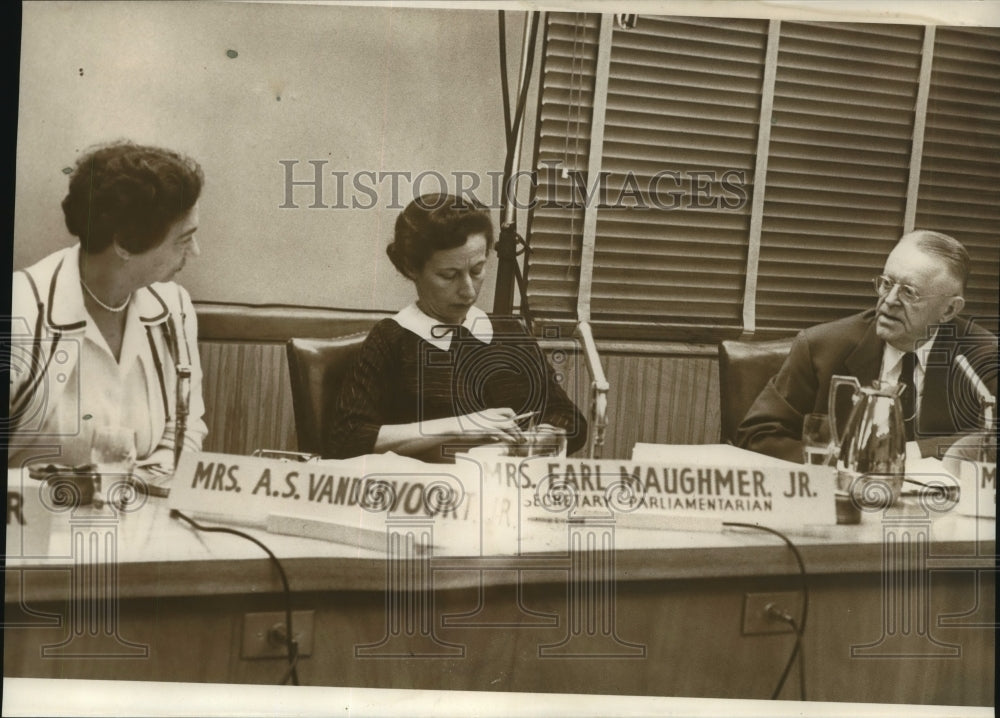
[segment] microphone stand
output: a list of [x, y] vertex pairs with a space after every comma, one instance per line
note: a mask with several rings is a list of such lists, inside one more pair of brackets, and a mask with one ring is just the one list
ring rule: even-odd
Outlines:
[[983, 431], [982, 442], [980, 445], [977, 459], [983, 463], [996, 463], [997, 438], [996, 431], [997, 427], [996, 420], [996, 399], [991, 397], [990, 399], [982, 401], [982, 409]]
[[[517, 261], [520, 238], [517, 232], [515, 213], [516, 205], [516, 181], [524, 127], [522, 123], [533, 61], [538, 27], [545, 14], [536, 12], [526, 16], [522, 44], [522, 53], [514, 116], [510, 125], [505, 127], [506, 148], [502, 192], [503, 204], [501, 212], [501, 225], [495, 248], [498, 256], [498, 261], [493, 310], [494, 314], [508, 316], [513, 313], [513, 298], [515, 282], [521, 291], [522, 313], [526, 313], [527, 307], [522, 275]], [[506, 78], [506, 46], [501, 44], [501, 63], [504, 111], [509, 114]], [[504, 24], [504, 12], [500, 11], [501, 32]]]
[[189, 412], [191, 369], [190, 365], [178, 363], [176, 367], [177, 379], [175, 417], [174, 446], [173, 458], [175, 472], [177, 467], [179, 458], [183, 448], [187, 419]]
[[[973, 368], [967, 357], [963, 354], [959, 354], [956, 358], [956, 363], [971, 384], [974, 392], [979, 400], [981, 410], [980, 414], [982, 425], [982, 442], [979, 447], [977, 459], [982, 462], [996, 462], [996, 398], [990, 392], [986, 385]], [[993, 451], [992, 458], [990, 454], [991, 442]]]
[[174, 446], [173, 456], [174, 462], [174, 471], [176, 471], [179, 459], [183, 449], [189, 411], [191, 388], [191, 377], [190, 350], [186, 333], [186, 316], [184, 309], [183, 298], [178, 289], [178, 302], [180, 309], [180, 336], [184, 344], [187, 362], [182, 362], [180, 358], [179, 347], [176, 348], [177, 332], [170, 333], [174, 339], [175, 347], [174, 355], [176, 363], [176, 386]]

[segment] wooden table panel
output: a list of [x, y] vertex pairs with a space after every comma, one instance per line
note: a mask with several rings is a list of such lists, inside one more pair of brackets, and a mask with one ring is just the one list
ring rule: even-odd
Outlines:
[[[306, 685], [768, 699], [794, 644], [792, 634], [742, 635], [746, 593], [799, 592], [800, 578], [790, 550], [773, 535], [750, 531], [694, 532], [628, 529], [613, 531], [614, 551], [494, 556], [414, 555], [390, 563], [383, 552], [247, 529], [279, 555], [291, 585], [293, 610], [314, 610], [313, 652], [298, 663], [301, 682]], [[152, 499], [136, 513], [109, 523], [83, 509], [73, 520], [52, 521], [48, 554], [6, 557], [4, 672], [5, 676], [240, 683], [276, 683], [287, 669], [283, 659], [242, 659], [244, 615], [285, 608], [277, 571], [258, 546], [231, 535], [203, 534], [170, 517], [167, 502]], [[809, 572], [809, 610], [803, 641], [806, 696], [809, 700], [990, 706], [994, 701], [995, 522], [948, 514], [924, 519], [905, 512], [887, 522], [866, 514], [860, 525], [828, 527], [793, 537]], [[361, 647], [379, 643], [400, 615], [386, 609], [390, 598], [426, 608], [396, 637], [395, 655], [364, 656]], [[75, 592], [70, 580], [80, 568], [99, 574], [88, 556], [112, 556], [118, 580], [110, 594], [95, 583]], [[850, 650], [893, 633], [910, 636], [918, 648], [898, 657], [858, 657]], [[885, 538], [895, 525], [913, 523], [917, 560], [893, 558]], [[430, 590], [387, 591], [389, 569], [430, 572]], [[114, 552], [72, 552], [71, 537], [86, 536], [92, 533], [116, 544]], [[141, 657], [106, 657], [116, 637], [150, 649]], [[82, 635], [71, 645], [78, 657], [50, 657], [42, 649], [63, 642], [75, 630]], [[572, 622], [588, 605], [607, 621], [588, 632]], [[607, 570], [584, 579], [572, 569], [579, 557]], [[798, 698], [799, 673], [796, 666], [780, 696]], [[88, 625], [80, 612], [106, 611], [109, 617]], [[556, 655], [569, 637], [578, 656]], [[920, 623], [897, 627], [891, 622], [909, 616]], [[931, 655], [941, 647], [955, 646], [954, 655]], [[886, 588], [887, 576], [904, 583]]]
[[[742, 636], [743, 595], [748, 592], [796, 591], [797, 578], [623, 582], [617, 586], [616, 635], [626, 643], [644, 645], [645, 654], [638, 657], [563, 657], [542, 655], [541, 646], [557, 644], [568, 635], [565, 583], [526, 584], [522, 604], [532, 612], [556, 614], [559, 625], [545, 625], [545, 618], [523, 613], [520, 626], [451, 626], [448, 617], [473, 612], [480, 600], [478, 589], [445, 590], [434, 594], [435, 635], [444, 654], [450, 646], [461, 646], [462, 654], [432, 658], [355, 656], [356, 647], [379, 642], [387, 634], [385, 596], [378, 592], [338, 591], [296, 594], [293, 609], [316, 611], [313, 654], [300, 660], [298, 674], [305, 685], [749, 698], [769, 699], [794, 642], [791, 633]], [[881, 577], [871, 574], [811, 577], [809, 613], [804, 642], [806, 687], [808, 700], [975, 705], [993, 705], [994, 636], [991, 629], [931, 626], [930, 635], [939, 642], [960, 646], [957, 657], [851, 658], [850, 646], [875, 641], [881, 636]], [[283, 659], [241, 659], [240, 654], [243, 614], [284, 607], [279, 594], [255, 596], [220, 596], [125, 600], [121, 603], [121, 637], [151, 646], [148, 658], [71, 660], [40, 657], [39, 645], [61, 641], [68, 628], [7, 629], [4, 675], [21, 676], [243, 683], [275, 683], [286, 670]], [[936, 579], [930, 602], [932, 617], [966, 606], [973, 598], [970, 573], [951, 572]], [[513, 612], [505, 591], [494, 587], [486, 592], [486, 611], [477, 617], [484, 622], [508, 622]], [[780, 697], [798, 698], [798, 669], [794, 669]], [[982, 598], [991, 614], [994, 595], [991, 583]], [[423, 641], [402, 641], [416, 651], [427, 648]], [[42, 606], [58, 613], [58, 603]]]

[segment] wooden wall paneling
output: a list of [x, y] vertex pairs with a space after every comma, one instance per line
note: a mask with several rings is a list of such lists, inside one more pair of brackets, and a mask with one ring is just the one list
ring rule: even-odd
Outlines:
[[645, 377], [643, 371], [645, 362], [635, 360], [629, 357], [623, 357], [621, 364], [625, 370], [623, 378], [625, 382], [625, 391], [622, 392], [616, 419], [622, 426], [621, 438], [623, 443], [617, 448], [627, 457], [632, 445], [639, 440], [643, 426], [641, 413], [634, 410], [637, 402], [641, 405], [641, 398], [646, 394]]
[[719, 443], [721, 434], [721, 417], [718, 362], [717, 357], [705, 358], [703, 380], [706, 391], [704, 395], [705, 409], [705, 419], [702, 427], [704, 443]]
[[668, 412], [672, 425], [665, 443], [686, 444], [699, 444], [712, 442], [716, 433], [710, 430], [708, 407], [710, 377], [713, 366], [712, 360], [702, 357], [685, 357], [665, 360], [662, 364], [663, 371], [670, 372], [670, 364], [674, 365], [673, 373], [676, 377], [675, 393], [667, 402]]
[[206, 450], [223, 451], [222, 428], [220, 417], [224, 415], [224, 406], [217, 398], [224, 396], [218, 389], [221, 385], [220, 374], [221, 368], [220, 364], [221, 348], [216, 342], [199, 341], [199, 351], [202, 370], [202, 389], [205, 408], [204, 420], [208, 429], [208, 433], [202, 447]]
[[[688, 397], [693, 389], [688, 385], [684, 372], [685, 365], [687, 360], [682, 358], [666, 361], [658, 357], [656, 361], [657, 369], [661, 375], [661, 392], [659, 398], [659, 406], [664, 415], [664, 435], [648, 438], [651, 443], [666, 443], [668, 437], [674, 436], [681, 437], [684, 432], [684, 426], [692, 421], [689, 413]], [[683, 416], [678, 416], [678, 407], [683, 407]], [[681, 439], [670, 443], [687, 443]], [[644, 358], [637, 358], [642, 362]]]
[[619, 435], [622, 429], [621, 423], [617, 419], [622, 397], [621, 377], [616, 356], [602, 355], [603, 366], [610, 385], [607, 410], [607, 424], [603, 454], [604, 458], [622, 458], [619, 447], [621, 444]]
[[687, 387], [689, 394], [686, 410], [688, 420], [681, 424], [684, 428], [684, 441], [679, 443], [705, 443], [713, 432], [707, 431], [706, 423], [708, 419], [707, 412], [708, 380], [711, 360], [703, 357], [693, 357], [685, 359], [685, 365], [687, 377]]
[[[601, 356], [610, 385], [605, 458], [628, 458], [636, 442], [687, 444], [717, 443], [720, 429], [717, 361], [714, 357], [610, 354]], [[295, 450], [297, 446], [285, 347], [279, 343], [208, 341], [200, 343], [204, 376], [204, 392], [209, 433], [204, 450], [246, 455], [257, 449]], [[563, 387], [585, 414], [588, 410], [590, 377], [578, 354], [568, 351], [563, 362], [552, 361], [557, 372], [564, 374]]]
[[[689, 443], [685, 438], [687, 431], [686, 427], [695, 421], [692, 412], [693, 408], [690, 403], [692, 388], [689, 384], [689, 377], [690, 371], [689, 360], [682, 358], [661, 367], [670, 379], [670, 391], [660, 398], [664, 412], [670, 416], [670, 434], [678, 437], [678, 440], [672, 443]], [[683, 407], [685, 419], [682, 423], [678, 423], [678, 407]]]
[[284, 345], [219, 342], [205, 342], [200, 345], [204, 370], [204, 392], [209, 433], [204, 450], [238, 454], [250, 454], [256, 449], [295, 450], [296, 444], [290, 386]]
[[636, 380], [633, 374], [635, 366], [625, 361], [625, 357], [609, 355], [604, 357], [606, 374], [610, 385], [607, 416], [608, 422], [606, 446], [603, 455], [608, 458], [626, 458], [628, 449], [626, 437], [631, 428], [625, 420], [628, 405], [635, 397]]
[[[661, 368], [662, 360], [658, 358], [651, 361], [647, 360], [639, 363], [637, 374], [639, 378], [637, 392], [634, 396], [635, 408], [635, 416], [639, 419], [637, 441], [646, 441], [648, 437], [655, 437], [660, 435], [665, 427], [664, 416], [658, 399], [660, 395], [663, 375]], [[624, 447], [626, 452], [630, 453], [631, 447]]]
[[610, 384], [608, 438], [604, 454], [607, 458], [627, 458], [636, 442], [679, 444], [717, 443], [720, 429], [717, 361], [714, 357], [663, 356], [618, 354], [602, 356]]

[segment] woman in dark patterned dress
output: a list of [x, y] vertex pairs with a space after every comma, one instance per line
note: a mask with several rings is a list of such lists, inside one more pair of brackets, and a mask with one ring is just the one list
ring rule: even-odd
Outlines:
[[333, 408], [331, 430], [325, 438], [324, 457], [342, 458], [389, 451], [430, 461], [449, 461], [456, 450], [495, 442], [519, 443], [529, 423], [534, 431], [566, 431], [568, 451], [578, 450], [586, 440], [586, 422], [558, 382], [558, 377], [538, 345], [516, 318], [492, 318], [475, 306], [484, 279], [487, 257], [494, 240], [492, 223], [486, 209], [450, 195], [424, 195], [412, 201], [397, 218], [393, 240], [386, 252], [399, 272], [415, 284], [417, 300], [391, 318], [380, 321], [370, 332]]

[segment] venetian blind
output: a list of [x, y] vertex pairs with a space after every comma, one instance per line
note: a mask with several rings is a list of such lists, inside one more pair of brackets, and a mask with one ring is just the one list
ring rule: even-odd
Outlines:
[[[754, 162], [767, 26], [765, 21], [643, 17], [638, 29], [615, 33], [609, 75], [602, 164], [603, 191], [594, 196], [600, 201], [592, 294], [592, 320], [605, 336], [617, 334], [660, 336], [667, 327], [674, 336], [739, 331]], [[536, 208], [531, 231], [529, 290], [534, 311], [552, 318], [575, 317], [583, 191], [596, 187], [585, 178], [590, 124], [572, 122], [573, 108], [562, 104], [572, 96], [573, 82], [565, 82], [566, 66], [594, 72], [598, 17], [586, 17], [586, 46], [570, 41], [574, 30], [563, 25], [566, 16], [550, 15], [541, 102], [538, 159], [541, 196], [569, 199], [576, 180], [575, 208]], [[571, 170], [568, 178], [549, 169], [555, 161]], [[569, 125], [570, 136], [558, 135]]]
[[[598, 211], [591, 307], [598, 336], [706, 341], [740, 334], [750, 232], [750, 208], [754, 192], [763, 193], [759, 261], [757, 265], [755, 307], [757, 337], [784, 334], [874, 305], [871, 281], [904, 228], [925, 30], [917, 25], [782, 22], [780, 26], [765, 187], [753, 187], [768, 29], [766, 21], [641, 16], [634, 30], [613, 31], [601, 162], [608, 188]], [[975, 264], [969, 302], [977, 311], [996, 306], [999, 124], [997, 32], [942, 29], [934, 60], [917, 225], [949, 231], [969, 245]], [[599, 17], [550, 13], [540, 98], [537, 155], [539, 198], [559, 199], [534, 209], [530, 230], [529, 299], [541, 320], [573, 320], [578, 290], [583, 207], [568, 205], [576, 184], [586, 183]], [[729, 203], [735, 196], [720, 182], [704, 184], [704, 177], [739, 172], [746, 201]], [[664, 172], [674, 173], [656, 185], [671, 208], [656, 207], [649, 182]], [[566, 173], [551, 170], [557, 161]]]
[[936, 34], [915, 227], [942, 231], [962, 241], [970, 252], [971, 274], [966, 294], [966, 315], [981, 318], [993, 331], [997, 331], [998, 281], [1000, 274], [1000, 28], [938, 28]]
[[600, 17], [593, 14], [548, 13], [546, 22], [544, 56], [537, 122], [538, 132], [536, 165], [539, 175], [535, 209], [530, 214], [530, 252], [526, 269], [531, 310], [541, 318], [571, 320], [575, 317], [582, 241], [583, 209], [574, 183], [578, 178], [585, 188], [593, 105], [593, 97]]
[[814, 24], [782, 22], [779, 49], [761, 241], [757, 299], [757, 323], [760, 330], [788, 330], [835, 319], [874, 305], [873, 279], [903, 229], [923, 35], [923, 27], [876, 24]]
[[767, 27], [765, 21], [645, 17], [636, 29], [616, 33], [611, 55], [602, 168], [608, 175], [608, 206], [599, 213], [591, 310], [595, 324], [623, 324], [640, 315], [653, 337], [669, 327], [674, 337], [683, 337], [686, 327], [698, 328], [699, 334], [740, 328], [750, 211], [749, 199], [755, 161]]

